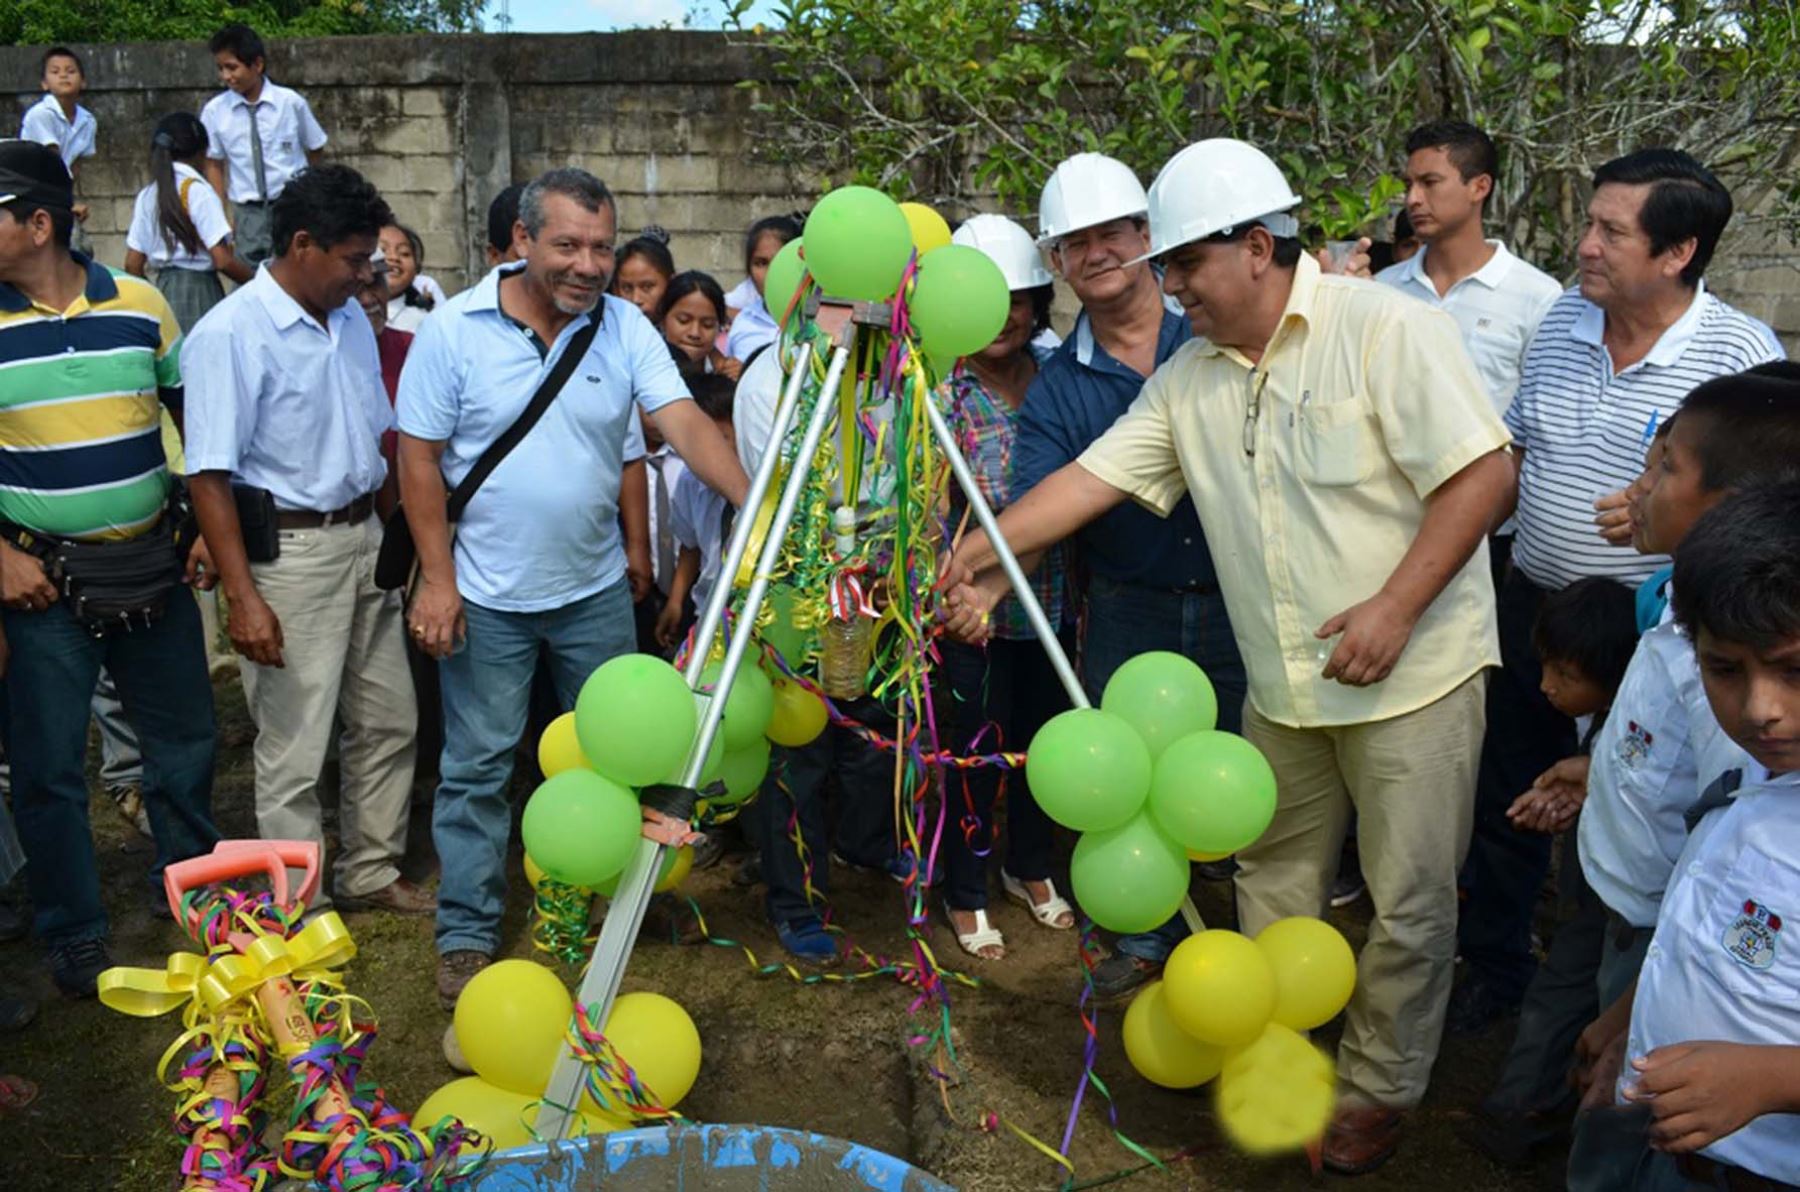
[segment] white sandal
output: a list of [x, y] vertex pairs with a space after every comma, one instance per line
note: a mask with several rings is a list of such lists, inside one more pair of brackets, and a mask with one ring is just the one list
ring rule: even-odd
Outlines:
[[[1075, 916], [1072, 906], [1058, 894], [1052, 881], [1045, 878], [1044, 883], [1050, 892], [1050, 897], [1041, 903], [1034, 902], [1024, 882], [1014, 878], [1003, 869], [1001, 873], [1004, 892], [1009, 899], [1025, 907], [1039, 924], [1054, 930], [1069, 930], [1075, 926]], [[1067, 920], [1061, 921], [1065, 915]]]
[[[960, 947], [968, 954], [980, 960], [997, 961], [1004, 958], [1005, 943], [1002, 933], [989, 922], [985, 909], [976, 909], [959, 912], [974, 915], [976, 930], [965, 934], [956, 930], [954, 915], [957, 911], [946, 903], [944, 907], [947, 919]], [[984, 955], [982, 950], [987, 948], [999, 948], [1001, 954], [997, 956]]]

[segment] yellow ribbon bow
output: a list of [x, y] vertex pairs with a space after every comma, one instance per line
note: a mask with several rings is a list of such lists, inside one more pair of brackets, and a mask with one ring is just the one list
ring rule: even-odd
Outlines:
[[270, 980], [283, 977], [305, 980], [327, 976], [355, 956], [356, 947], [345, 924], [336, 912], [324, 912], [291, 939], [262, 934], [243, 952], [226, 952], [209, 957], [185, 952], [170, 955], [163, 969], [119, 966], [103, 971], [98, 978], [99, 1001], [113, 1010], [139, 1017], [156, 1017], [191, 1002], [209, 1015], [215, 1015]]

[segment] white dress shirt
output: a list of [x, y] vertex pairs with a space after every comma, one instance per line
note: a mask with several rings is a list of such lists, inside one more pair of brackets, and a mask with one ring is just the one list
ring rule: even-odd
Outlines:
[[206, 314], [183, 341], [187, 473], [229, 471], [237, 482], [271, 490], [278, 509], [332, 511], [380, 488], [387, 474], [379, 439], [395, 422], [382, 381], [376, 340], [365, 313], [354, 298], [332, 312], [322, 326], [282, 288], [265, 265], [248, 284], [237, 289]]
[[[277, 197], [290, 179], [307, 166], [306, 152], [322, 149], [328, 138], [304, 98], [296, 92], [265, 79], [254, 109], [261, 142], [268, 201]], [[261, 201], [254, 166], [250, 129], [252, 104], [236, 91], [227, 90], [214, 96], [202, 109], [201, 118], [209, 137], [208, 158], [227, 162], [228, 198], [234, 203]]]
[[25, 113], [21, 126], [20, 139], [57, 147], [65, 165], [73, 175], [78, 158], [95, 155], [98, 122], [89, 110], [77, 103], [73, 120], [65, 117], [61, 106], [54, 96], [47, 93]]
[[[144, 254], [153, 267], [212, 272], [214, 266], [209, 253], [192, 253], [178, 243], [172, 244], [165, 239], [159, 213], [157, 187], [154, 183], [138, 192], [126, 240], [127, 247]], [[230, 238], [232, 230], [218, 195], [196, 170], [182, 163], [174, 163], [175, 182], [179, 193], [184, 191], [187, 211], [203, 244], [209, 249]]]
[[701, 565], [691, 593], [696, 609], [703, 609], [719, 577], [723, 541], [722, 519], [726, 504], [725, 498], [710, 488], [693, 471], [684, 469], [680, 474], [671, 497], [671, 522], [675, 541], [682, 548], [699, 550], [701, 557]]

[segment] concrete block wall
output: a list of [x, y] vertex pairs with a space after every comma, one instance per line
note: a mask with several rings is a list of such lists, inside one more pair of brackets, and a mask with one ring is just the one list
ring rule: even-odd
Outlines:
[[[711, 271], [727, 289], [742, 277], [742, 233], [755, 218], [809, 204], [822, 180], [751, 161], [746, 131], [758, 118], [740, 81], [768, 77], [757, 58], [714, 32], [639, 31], [617, 34], [428, 36], [291, 40], [270, 45], [270, 76], [305, 93], [332, 140], [326, 153], [363, 171], [424, 240], [428, 271], [453, 292], [482, 273], [486, 206], [499, 189], [557, 165], [580, 165], [598, 174], [619, 196], [621, 240], [651, 222], [667, 228], [678, 265]], [[88, 68], [88, 104], [100, 120], [99, 153], [82, 166], [81, 191], [94, 210], [88, 228], [101, 259], [121, 264], [133, 196], [146, 181], [149, 131], [160, 114], [182, 108], [196, 111], [218, 87], [210, 57], [198, 42], [80, 46]], [[1800, 252], [1763, 220], [1739, 217], [1708, 274], [1716, 291], [1776, 328], [1792, 354], [1800, 355]], [[39, 48], [0, 46], [0, 134], [12, 133], [24, 108], [38, 99]], [[1072, 307], [1066, 292], [1057, 308], [1063, 326]]]

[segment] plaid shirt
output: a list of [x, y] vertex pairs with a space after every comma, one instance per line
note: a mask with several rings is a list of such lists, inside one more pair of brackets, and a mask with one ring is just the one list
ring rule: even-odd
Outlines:
[[[971, 370], [959, 367], [939, 389], [948, 399], [949, 420], [983, 496], [996, 513], [1012, 502], [1012, 456], [1017, 427], [1017, 410], [987, 390]], [[1046, 551], [1037, 570], [1030, 577], [1032, 589], [1051, 626], [1060, 628], [1064, 619], [1066, 582], [1065, 546], [1060, 543]], [[992, 613], [992, 631], [995, 637], [1018, 640], [1036, 638], [1021, 602], [1010, 593], [999, 601]], [[951, 531], [961, 522], [967, 504], [953, 479], [951, 483]], [[1040, 366], [1050, 354], [1033, 346], [1032, 351]]]

